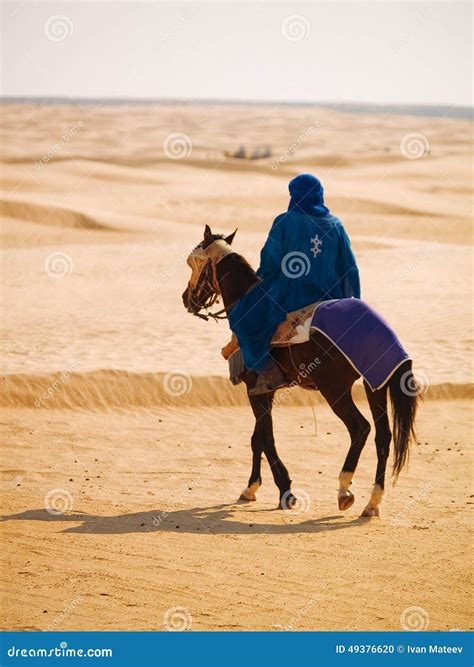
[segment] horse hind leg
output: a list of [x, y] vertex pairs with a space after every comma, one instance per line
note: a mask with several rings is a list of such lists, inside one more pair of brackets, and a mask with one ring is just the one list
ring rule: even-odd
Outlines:
[[319, 388], [334, 412], [344, 423], [349, 433], [351, 440], [351, 444], [339, 477], [338, 504], [340, 510], [344, 511], [350, 508], [354, 502], [355, 498], [353, 493], [350, 489], [355, 471], [363, 448], [370, 432], [370, 424], [358, 409], [353, 401], [351, 393], [352, 385], [338, 388], [331, 386]]
[[383, 498], [384, 490], [386, 466], [389, 453], [391, 438], [391, 434], [387, 410], [387, 386], [377, 391], [373, 392], [368, 385], [364, 382], [365, 389], [376, 428], [375, 440], [377, 455], [377, 464], [375, 480], [370, 499], [361, 516], [365, 517], [380, 516], [380, 506]]

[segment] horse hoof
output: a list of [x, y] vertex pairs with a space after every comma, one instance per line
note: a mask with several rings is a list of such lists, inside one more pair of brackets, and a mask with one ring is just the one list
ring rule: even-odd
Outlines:
[[256, 493], [261, 486], [261, 482], [257, 481], [252, 484], [244, 489], [240, 496], [240, 500], [252, 502], [257, 500]]
[[290, 492], [292, 491], [288, 491], [280, 498], [279, 507], [279, 509], [285, 509], [283, 510], [292, 509], [296, 506], [297, 498]]
[[380, 511], [379, 507], [371, 507], [367, 506], [364, 510], [361, 515], [361, 517], [380, 517]]
[[257, 500], [256, 495], [254, 494], [248, 494], [247, 495], [246, 490], [242, 492], [239, 498], [240, 501], [253, 502]]
[[338, 504], [340, 511], [344, 511], [350, 508], [353, 504], [355, 500], [354, 494], [350, 491], [346, 491], [343, 495], [338, 495]]

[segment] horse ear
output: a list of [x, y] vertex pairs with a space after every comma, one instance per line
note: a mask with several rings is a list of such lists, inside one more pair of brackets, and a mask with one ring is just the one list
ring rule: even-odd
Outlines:
[[236, 234], [238, 230], [237, 228], [236, 230], [224, 239], [227, 244], [231, 245]]
[[211, 240], [212, 238], [212, 232], [210, 227], [206, 223], [204, 234], [204, 239], [207, 240]]

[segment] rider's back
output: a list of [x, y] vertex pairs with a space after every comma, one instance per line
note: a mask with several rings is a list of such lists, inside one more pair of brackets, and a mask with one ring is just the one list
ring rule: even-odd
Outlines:
[[315, 216], [293, 210], [280, 215], [275, 219], [267, 241], [261, 253], [261, 264], [257, 274], [264, 281], [263, 286], [281, 307], [288, 313], [316, 301], [352, 297], [360, 297], [358, 271], [348, 238], [339, 219], [329, 213], [319, 216]]

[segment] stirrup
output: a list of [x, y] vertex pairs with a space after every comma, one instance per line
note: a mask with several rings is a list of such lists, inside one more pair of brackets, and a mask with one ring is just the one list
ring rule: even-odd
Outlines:
[[248, 391], [249, 396], [261, 395], [272, 392], [280, 388], [285, 386], [286, 382], [285, 378], [279, 368], [274, 368], [268, 371], [259, 374], [255, 386]]

